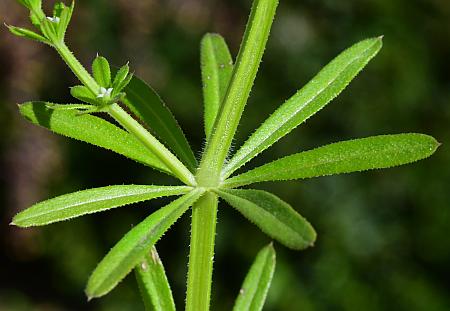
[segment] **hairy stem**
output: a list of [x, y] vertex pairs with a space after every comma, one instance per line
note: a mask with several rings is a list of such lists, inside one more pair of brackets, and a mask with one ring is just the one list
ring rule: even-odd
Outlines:
[[[154, 154], [171, 170], [174, 175], [187, 185], [192, 186], [196, 186], [196, 181], [193, 175], [176, 156], [172, 153], [160, 142], [138, 122], [134, 119], [124, 110], [117, 104], [112, 104], [108, 109], [108, 113], [128, 131], [138, 138], [143, 144], [149, 150]], [[100, 87], [98, 84], [72, 53], [64, 43], [59, 43], [54, 45], [55, 48], [65, 62], [82, 83], [87, 87], [95, 94], [99, 93]]]
[[186, 311], [209, 311], [210, 302], [213, 264], [216, 223], [217, 217], [218, 196], [214, 193], [208, 191], [194, 206], [192, 212], [191, 235], [189, 264], [186, 305]]
[[189, 170], [161, 143], [152, 135], [138, 122], [134, 119], [124, 110], [117, 104], [112, 104], [108, 110], [109, 114], [115, 119], [128, 131], [133, 134], [151, 151], [184, 183], [190, 186], [195, 186], [196, 182], [195, 178]]

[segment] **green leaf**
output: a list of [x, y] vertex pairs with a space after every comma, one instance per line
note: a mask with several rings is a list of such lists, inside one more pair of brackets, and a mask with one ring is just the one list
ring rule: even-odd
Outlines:
[[30, 30], [23, 28], [7, 25], [6, 25], [11, 33], [15, 35], [20, 37], [24, 37], [29, 39], [44, 43], [49, 44], [49, 41], [44, 37]]
[[[32, 11], [31, 10], [29, 17], [32, 24], [37, 27], [40, 28], [41, 20], [37, 14]], [[42, 17], [45, 18], [45, 17], [46, 16]]]
[[70, 7], [68, 7], [63, 4], [61, 8], [61, 10], [58, 14], [60, 15], [56, 15], [54, 16], [59, 16], [60, 20], [58, 24], [58, 28], [57, 33], [58, 31], [58, 36], [61, 41], [64, 40], [65, 34], [66, 32], [71, 19], [74, 8], [75, 3], [73, 0], [72, 3]]
[[141, 120], [146, 123], [156, 136], [162, 140], [179, 158], [188, 168], [192, 172], [197, 168], [197, 162], [188, 142], [181, 128], [171, 112], [155, 91], [142, 80], [134, 76], [128, 85], [124, 90], [126, 97], [123, 101], [132, 112]]
[[38, 26], [40, 25], [40, 21], [45, 18], [45, 14], [42, 10], [42, 1], [40, 0], [16, 0], [16, 1], [30, 10], [30, 18], [33, 25]]
[[52, 44], [60, 41], [57, 34], [56, 25], [55, 23], [51, 21], [46, 18], [45, 18], [41, 20], [40, 24], [41, 30], [44, 35]]
[[29, 9], [29, 10], [33, 10], [36, 9], [41, 8], [41, 0], [15, 0], [18, 2], [22, 5]]
[[92, 65], [92, 70], [93, 76], [97, 83], [101, 86], [105, 88], [109, 87], [111, 83], [111, 72], [109, 63], [106, 58], [105, 58], [101, 56], [97, 56], [94, 61]]
[[414, 162], [428, 157], [434, 153], [440, 144], [431, 136], [420, 134], [410, 133], [406, 134], [388, 135], [377, 136], [334, 143], [311, 150], [282, 158], [226, 180], [224, 184], [229, 187], [235, 187], [265, 181], [300, 179], [344, 173], [391, 167]]
[[239, 296], [237, 298], [233, 311], [258, 311], [262, 310], [272, 279], [274, 273], [276, 260], [276, 254], [272, 244], [265, 247], [257, 254], [256, 258], [249, 271], [240, 290]]
[[215, 124], [215, 128], [207, 144], [205, 153], [202, 161], [207, 164], [203, 164], [202, 171], [206, 174], [211, 175], [215, 177], [219, 175], [223, 165], [228, 155], [230, 147], [254, 82], [263, 54], [266, 45], [278, 2], [278, 0], [254, 0], [250, 16], [234, 69], [231, 81]]
[[188, 192], [193, 188], [182, 186], [158, 186], [136, 185], [119, 185], [90, 189], [64, 195], [38, 203], [16, 215], [13, 219], [12, 224], [21, 227], [40, 226], [81, 216], [87, 214], [96, 213], [117, 207], [165, 196], [180, 195]]
[[98, 265], [91, 275], [87, 285], [86, 292], [89, 299], [99, 297], [106, 294], [110, 291], [141, 261], [143, 257], [177, 219], [186, 212], [193, 203], [203, 194], [204, 190], [200, 189], [195, 189], [155, 212], [128, 232], [109, 252]]
[[155, 247], [152, 247], [150, 253], [145, 255], [135, 269], [135, 273], [137, 281], [146, 310], [151, 311], [153, 310], [158, 311], [175, 311], [175, 305], [169, 283], [163, 265]]
[[255, 224], [264, 232], [287, 247], [298, 250], [312, 246], [316, 238], [316, 234], [312, 226], [288, 204], [276, 196], [265, 191], [258, 190], [228, 189], [216, 190], [220, 197], [241, 213], [248, 219]]
[[62, 2], [56, 2], [53, 9], [53, 16], [58, 17], [60, 17], [63, 11], [66, 7], [64, 3]]
[[233, 60], [224, 38], [217, 34], [206, 34], [201, 41], [201, 58], [202, 74], [204, 105], [204, 111], [205, 133], [207, 138], [209, 137], [212, 131], [216, 117], [220, 109], [221, 104], [226, 93], [231, 78], [233, 67]]
[[129, 67], [127, 63], [126, 65], [122, 66], [117, 72], [114, 79], [112, 86], [114, 88], [114, 92], [117, 93], [127, 86], [130, 81], [133, 75], [129, 75]]
[[71, 87], [70, 92], [73, 97], [87, 103], [89, 103], [93, 105], [99, 105], [99, 101], [96, 97], [86, 86], [79, 85], [77, 86]]
[[362, 41], [354, 45], [343, 52], [322, 69], [314, 78], [274, 112], [251, 136], [229, 161], [222, 172], [223, 180], [229, 176], [236, 170], [261, 152], [269, 147], [317, 112], [321, 109], [342, 92], [351, 81], [367, 64], [378, 52], [382, 46], [382, 37], [378, 37]]
[[52, 103], [40, 102], [29, 102], [19, 106], [20, 112], [26, 119], [35, 124], [46, 128], [56, 133], [92, 144], [116, 152], [143, 164], [171, 174], [170, 170], [159, 160], [132, 135], [112, 124], [98, 117], [87, 115], [80, 115], [78, 111], [74, 110], [54, 110], [45, 106]]

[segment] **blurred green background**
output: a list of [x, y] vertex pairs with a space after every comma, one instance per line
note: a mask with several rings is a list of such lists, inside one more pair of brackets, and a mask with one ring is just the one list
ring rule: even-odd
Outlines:
[[[317, 228], [318, 240], [315, 247], [302, 252], [291, 251], [277, 244], [277, 268], [265, 310], [450, 310], [450, 207], [450, 155], [448, 147], [450, 143], [450, 2], [446, 0], [281, 0], [266, 53], [235, 141], [236, 147], [278, 106], [304, 84], [340, 51], [361, 39], [385, 34], [384, 47], [380, 53], [345, 91], [327, 107], [251, 163], [249, 167], [284, 155], [335, 141], [386, 133], [421, 132], [433, 135], [444, 144], [431, 159], [394, 169], [292, 182], [258, 185], [272, 191], [291, 204]], [[16, 103], [36, 99], [65, 103], [70, 102], [69, 87], [78, 83], [52, 49], [14, 37], [4, 27], [0, 32], [0, 216], [0, 310], [143, 310], [133, 277], [129, 277], [106, 297], [87, 303], [83, 290], [86, 280], [96, 264], [124, 233], [166, 201], [158, 200], [41, 228], [22, 230], [7, 225], [14, 214], [40, 200], [80, 189], [126, 183], [168, 184], [173, 180], [115, 154], [58, 136], [26, 123], [18, 114]], [[203, 146], [202, 102], [199, 63], [199, 42], [204, 32], [218, 32], [225, 36], [235, 56], [250, 8], [250, 1], [158, 0], [84, 0], [78, 2], [67, 41], [83, 64], [89, 64], [98, 52], [117, 66], [129, 62], [136, 73], [156, 88], [177, 117], [198, 155]], [[212, 310], [230, 310], [245, 273], [257, 252], [270, 239], [224, 203], [219, 212], [213, 291]], [[183, 307], [189, 238], [189, 215], [185, 215], [158, 244], [179, 308]], [[0, 21], [19, 26], [29, 25], [26, 11], [12, 0], [0, 0]], [[44, 1], [49, 8], [53, 1]]]

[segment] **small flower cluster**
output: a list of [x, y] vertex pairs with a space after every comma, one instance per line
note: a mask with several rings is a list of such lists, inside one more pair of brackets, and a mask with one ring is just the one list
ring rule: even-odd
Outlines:
[[82, 85], [78, 85], [71, 88], [71, 95], [76, 98], [86, 103], [93, 105], [94, 110], [100, 110], [109, 105], [117, 102], [123, 100], [126, 94], [122, 91], [130, 82], [133, 76], [134, 75], [129, 73], [129, 67], [127, 63], [119, 69], [113, 79], [112, 78], [111, 69], [107, 59], [101, 56], [97, 56], [92, 65], [92, 75], [100, 87], [97, 93], [95, 93], [87, 87]]
[[63, 42], [74, 8], [74, 1], [70, 6], [66, 6], [63, 2], [58, 2], [54, 5], [53, 16], [46, 16], [42, 8], [42, 0], [17, 0], [23, 5], [30, 10], [30, 18], [33, 25], [39, 30], [40, 34], [29, 29], [7, 25], [10, 31], [17, 36], [24, 37], [51, 45], [57, 45]]
[[[133, 75], [129, 73], [129, 66], [127, 64], [120, 68], [113, 79], [111, 79], [111, 68], [106, 58], [97, 55], [92, 65], [92, 75], [95, 82], [90, 83], [86, 83], [82, 80], [85, 85], [79, 85], [71, 88], [71, 92], [72, 96], [88, 104], [76, 105], [49, 105], [48, 107], [54, 109], [82, 109], [86, 113], [101, 111], [106, 107], [123, 99], [126, 94], [122, 91], [131, 81]], [[65, 47], [64, 39], [74, 8], [74, 1], [69, 7], [61, 2], [57, 2], [54, 6], [52, 16], [47, 16], [42, 9], [42, 0], [16, 0], [21, 4], [29, 9], [31, 22], [38, 29], [40, 33], [24, 28], [6, 25], [14, 35], [42, 42], [51, 46], [58, 50]]]

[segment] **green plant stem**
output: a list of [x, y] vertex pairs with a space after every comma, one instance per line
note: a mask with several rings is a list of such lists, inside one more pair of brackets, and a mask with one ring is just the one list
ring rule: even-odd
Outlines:
[[68, 66], [79, 80], [94, 94], [99, 94], [100, 87], [98, 84], [89, 73], [83, 66], [76, 58], [64, 42], [60, 43], [54, 45], [56, 50]]
[[210, 304], [214, 249], [217, 214], [218, 198], [216, 194], [208, 191], [204, 196], [197, 201], [192, 210], [191, 237], [190, 247], [189, 266], [187, 288], [186, 311], [208, 311]]
[[[138, 122], [134, 119], [124, 110], [117, 104], [112, 104], [107, 108], [108, 113], [128, 131], [138, 138], [143, 144], [149, 150], [154, 154], [169, 168], [171, 172], [183, 182], [190, 186], [196, 186], [196, 181], [194, 175], [185, 167], [183, 163]], [[91, 90], [94, 94], [98, 94], [100, 87], [98, 84], [82, 65], [75, 57], [69, 49], [64, 43], [58, 43], [53, 45], [57, 51], [65, 62], [82, 83]]]
[[182, 181], [189, 186], [195, 186], [196, 182], [195, 178], [189, 170], [161, 143], [152, 135], [138, 122], [117, 104], [111, 104], [108, 110], [109, 114], [128, 131], [133, 134], [151, 151]]

